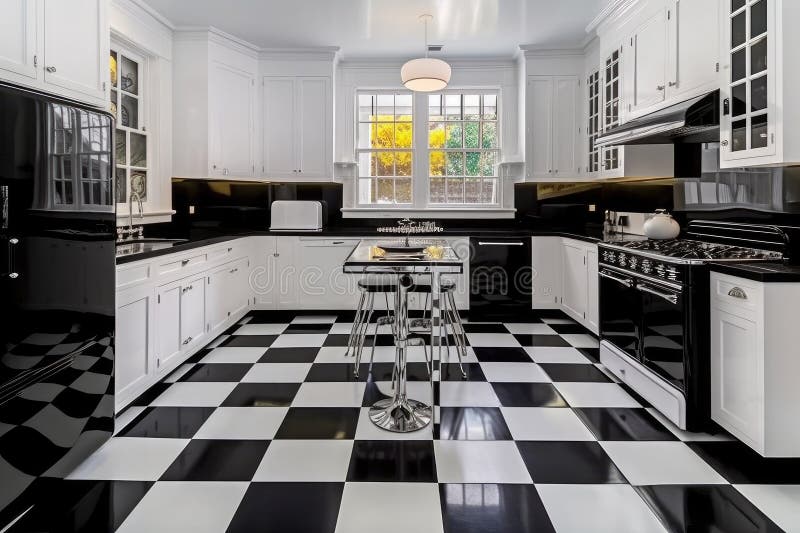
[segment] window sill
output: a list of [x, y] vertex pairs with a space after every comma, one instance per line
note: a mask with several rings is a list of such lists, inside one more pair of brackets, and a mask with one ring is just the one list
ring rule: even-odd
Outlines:
[[341, 209], [343, 218], [389, 218], [393, 219], [400, 218], [426, 218], [449, 219], [456, 218], [465, 219], [503, 219], [514, 218], [517, 209], [494, 207], [485, 208], [471, 207], [433, 207], [424, 209], [414, 208], [382, 207], [373, 207], [345, 208]]

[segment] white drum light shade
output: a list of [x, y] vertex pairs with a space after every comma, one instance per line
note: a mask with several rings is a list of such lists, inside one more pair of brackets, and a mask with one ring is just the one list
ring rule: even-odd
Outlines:
[[417, 92], [430, 92], [444, 89], [450, 81], [451, 73], [451, 68], [449, 64], [439, 59], [433, 58], [425, 57], [411, 60], [405, 63], [401, 69], [401, 78], [404, 86], [410, 90]]

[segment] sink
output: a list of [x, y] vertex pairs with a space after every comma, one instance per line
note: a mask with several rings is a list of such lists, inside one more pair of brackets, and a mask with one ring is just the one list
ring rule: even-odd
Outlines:
[[178, 239], [156, 238], [138, 238], [132, 240], [118, 241], [117, 244], [118, 246], [138, 243], [170, 243], [174, 244], [188, 242], [188, 239]]
[[172, 239], [150, 238], [143, 238], [132, 240], [118, 242], [116, 246], [116, 257], [120, 257], [133, 255], [143, 253], [170, 248], [177, 244], [188, 242], [188, 239]]

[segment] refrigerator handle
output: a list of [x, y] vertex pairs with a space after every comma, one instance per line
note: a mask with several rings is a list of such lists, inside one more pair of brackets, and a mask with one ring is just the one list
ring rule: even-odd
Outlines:
[[7, 242], [8, 250], [8, 272], [7, 276], [11, 279], [16, 279], [19, 277], [19, 273], [16, 270], [15, 257], [15, 253], [16, 247], [19, 243], [19, 239], [15, 238], [9, 238]]

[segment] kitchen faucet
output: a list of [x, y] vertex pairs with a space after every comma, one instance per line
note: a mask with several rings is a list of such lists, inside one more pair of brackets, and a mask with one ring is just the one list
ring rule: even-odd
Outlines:
[[120, 240], [127, 235], [129, 240], [134, 240], [134, 234], [138, 234], [140, 240], [143, 236], [143, 226], [138, 226], [135, 230], [133, 224], [133, 200], [136, 198], [139, 214], [139, 220], [143, 220], [143, 205], [141, 195], [135, 191], [131, 191], [129, 198], [129, 223], [128, 228], [117, 229], [118, 236], [118, 240]]

